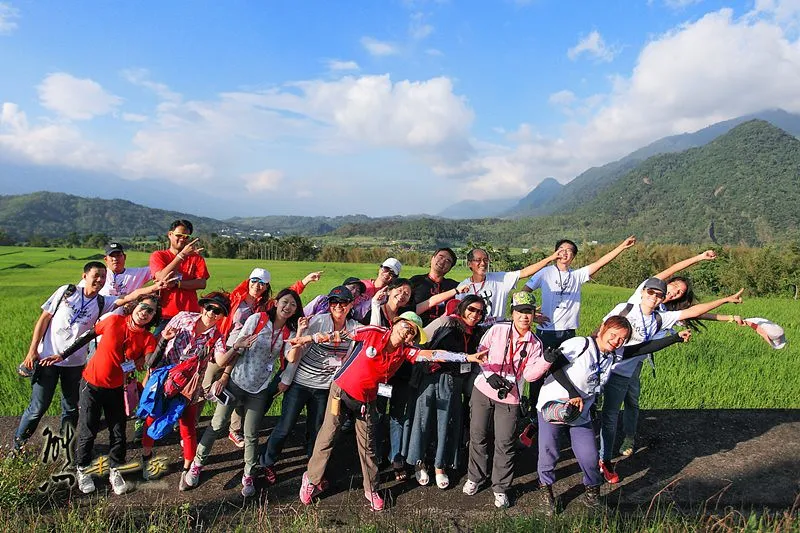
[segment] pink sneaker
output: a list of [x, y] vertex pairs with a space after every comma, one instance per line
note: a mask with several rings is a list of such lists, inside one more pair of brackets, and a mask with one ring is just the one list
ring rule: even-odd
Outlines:
[[308, 505], [311, 503], [313, 497], [317, 495], [323, 491], [319, 486], [315, 485], [309, 481], [307, 472], [303, 472], [302, 481], [300, 490], [299, 495], [300, 499], [303, 504]]
[[378, 492], [368, 492], [366, 490], [364, 494], [366, 499], [370, 502], [371, 508], [374, 511], [382, 511], [384, 508], [384, 500]]

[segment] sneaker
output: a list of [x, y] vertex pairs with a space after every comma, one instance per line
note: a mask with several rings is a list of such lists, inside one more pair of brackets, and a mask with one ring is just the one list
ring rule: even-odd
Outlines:
[[134, 423], [134, 437], [133, 442], [141, 442], [144, 432], [144, 420], [140, 419], [136, 419]]
[[202, 469], [202, 465], [198, 464], [194, 459], [189, 468], [186, 472], [184, 476], [184, 481], [186, 485], [190, 488], [196, 487], [199, 483], [200, 476]]
[[478, 490], [478, 483], [468, 479], [465, 483], [462, 490], [463, 493], [469, 496], [472, 496], [476, 494]]
[[557, 512], [557, 502], [554, 495], [552, 485], [539, 485], [539, 491], [540, 499], [544, 508], [544, 513], [546, 517], [553, 517]]
[[507, 508], [511, 505], [506, 494], [502, 493], [494, 492], [494, 503], [495, 507], [502, 509]]
[[622, 456], [627, 457], [633, 455], [634, 451], [634, 437], [630, 437], [626, 436], [624, 439], [620, 448], [620, 452]]
[[242, 485], [243, 487], [241, 493], [243, 497], [249, 497], [253, 496], [256, 492], [253, 481], [253, 476], [243, 475], [242, 480]]
[[13, 440], [13, 445], [12, 454], [15, 456], [22, 454], [25, 448], [26, 442], [25, 440], [19, 439], [15, 436]]
[[244, 437], [241, 432], [231, 431], [228, 436], [229, 440], [235, 444], [239, 448], [244, 448], [245, 444]]
[[366, 492], [366, 490], [364, 494], [366, 499], [370, 502], [371, 510], [376, 511], [383, 511], [385, 502], [378, 492]]
[[180, 476], [179, 483], [179, 491], [186, 491], [190, 489], [191, 488], [186, 482], [186, 477], [188, 474], [188, 470], [183, 470]]
[[273, 485], [276, 483], [277, 479], [276, 473], [273, 466], [264, 466], [263, 469], [264, 478], [269, 485]]
[[302, 478], [301, 486], [299, 495], [300, 499], [303, 504], [308, 505], [311, 503], [313, 497], [319, 494], [323, 490], [309, 481], [307, 472], [304, 472]]
[[128, 488], [126, 483], [120, 471], [116, 468], [110, 468], [109, 479], [113, 492], [117, 495], [121, 495], [126, 493]]
[[607, 466], [601, 459], [599, 462], [599, 469], [607, 483], [614, 484], [618, 483], [620, 479], [618, 474], [614, 470], [613, 466], [610, 462]]
[[591, 487], [586, 485], [584, 496], [582, 502], [585, 507], [590, 510], [596, 510], [602, 507], [602, 503], [600, 497], [600, 485]]
[[91, 475], [85, 472], [85, 468], [79, 467], [77, 469], [77, 477], [78, 487], [81, 492], [85, 494], [93, 493], [96, 489], [94, 482]]

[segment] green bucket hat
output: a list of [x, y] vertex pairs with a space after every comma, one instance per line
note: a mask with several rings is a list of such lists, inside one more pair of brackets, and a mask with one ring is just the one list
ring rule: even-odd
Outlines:
[[415, 339], [418, 344], [424, 344], [428, 341], [424, 328], [422, 320], [417, 314], [412, 311], [407, 311], [393, 319], [393, 324], [397, 323], [400, 320], [404, 320], [414, 325], [417, 329], [417, 336]]

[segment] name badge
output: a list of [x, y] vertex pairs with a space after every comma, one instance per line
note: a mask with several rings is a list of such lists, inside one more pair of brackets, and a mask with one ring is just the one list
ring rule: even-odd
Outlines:
[[378, 390], [377, 394], [382, 397], [391, 398], [392, 394], [392, 386], [384, 383], [379, 383], [378, 388]]
[[135, 369], [135, 362], [131, 360], [124, 360], [121, 366], [123, 372], [126, 373], [133, 372]]
[[330, 357], [326, 359], [325, 360], [325, 364], [326, 364], [328, 368], [338, 368], [342, 366], [342, 360], [335, 357]]
[[465, 363], [461, 363], [460, 366], [460, 372], [461, 374], [470, 373], [471, 371], [471, 363], [467, 362]]

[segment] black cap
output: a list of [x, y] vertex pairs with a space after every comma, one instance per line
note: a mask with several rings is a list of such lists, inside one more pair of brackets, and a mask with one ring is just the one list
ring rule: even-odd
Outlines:
[[225, 316], [228, 316], [230, 312], [230, 300], [226, 297], [220, 294], [214, 294], [199, 299], [198, 304], [203, 307], [209, 304], [216, 305], [222, 309]]
[[123, 247], [120, 243], [116, 242], [109, 242], [105, 247], [105, 255], [108, 256], [114, 253], [124, 253]]
[[667, 292], [667, 285], [665, 281], [660, 279], [656, 277], [651, 277], [646, 280], [644, 284], [643, 289], [652, 289], [660, 291], [665, 296]]
[[353, 284], [359, 285], [360, 289], [362, 295], [366, 292], [366, 287], [364, 283], [358, 278], [354, 277], [348, 277], [343, 281], [342, 285], [345, 286]]
[[328, 295], [329, 300], [335, 300], [347, 302], [351, 302], [355, 299], [352, 293], [346, 286], [342, 285], [332, 288]]

